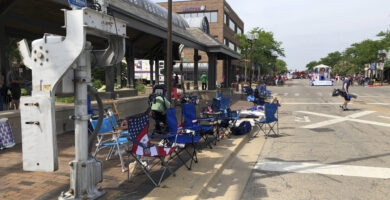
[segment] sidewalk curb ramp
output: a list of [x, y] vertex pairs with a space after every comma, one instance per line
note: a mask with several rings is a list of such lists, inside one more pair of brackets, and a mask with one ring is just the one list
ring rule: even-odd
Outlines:
[[[192, 170], [188, 170], [185, 166], [180, 167], [176, 172], [176, 177], [170, 176], [162, 182], [160, 187], [154, 189], [143, 199], [147, 200], [164, 199], [183, 199], [187, 200], [194, 199], [199, 199], [202, 193], [207, 193], [207, 188], [214, 184], [227, 166], [250, 139], [253, 134], [258, 130], [254, 127], [250, 133], [243, 136], [232, 136], [232, 139], [225, 138], [218, 142], [217, 146], [213, 146], [213, 149], [206, 148], [200, 153], [198, 153], [198, 163], [194, 164]], [[261, 135], [256, 136], [261, 138]]]

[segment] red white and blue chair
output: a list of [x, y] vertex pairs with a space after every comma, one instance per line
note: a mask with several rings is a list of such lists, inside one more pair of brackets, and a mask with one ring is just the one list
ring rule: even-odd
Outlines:
[[[138, 116], [128, 117], [128, 138], [133, 144], [131, 151], [127, 151], [135, 160], [136, 164], [131, 173], [129, 168], [128, 175], [128, 180], [131, 181], [135, 174], [136, 169], [139, 165], [143, 171], [154, 185], [157, 187], [159, 186], [167, 170], [174, 176], [175, 176], [174, 172], [169, 168], [168, 163], [164, 160], [166, 156], [170, 156], [174, 151], [176, 147], [163, 147], [157, 146], [151, 143], [148, 136], [149, 122], [149, 109], [148, 111]], [[159, 165], [161, 163], [162, 170], [160, 178], [156, 181], [152, 176], [150, 170], [155, 166]], [[144, 158], [146, 158], [148, 162], [141, 161]], [[151, 165], [147, 162], [155, 163]], [[157, 161], [158, 162], [153, 162], [153, 160]], [[148, 160], [151, 158], [152, 160]]]

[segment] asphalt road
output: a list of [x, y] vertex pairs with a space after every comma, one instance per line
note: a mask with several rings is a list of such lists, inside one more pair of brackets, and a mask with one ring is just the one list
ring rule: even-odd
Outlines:
[[272, 92], [281, 99], [282, 106], [279, 111], [280, 127], [280, 136], [267, 138], [259, 158], [242, 195], [240, 199], [279, 199], [283, 200], [294, 199], [327, 199], [331, 200], [340, 199], [390, 199], [390, 87], [370, 88], [355, 86], [350, 88], [350, 92], [359, 95], [357, 99], [352, 101], [349, 111], [342, 111], [339, 107], [344, 100], [339, 97], [331, 97], [333, 88], [342, 86], [326, 87], [310, 87], [308, 80], [295, 80], [282, 87], [269, 87]]

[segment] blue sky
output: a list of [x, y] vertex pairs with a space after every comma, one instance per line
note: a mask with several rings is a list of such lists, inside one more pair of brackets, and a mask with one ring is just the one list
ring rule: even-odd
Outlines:
[[[289, 70], [304, 69], [306, 64], [311, 61], [319, 59], [334, 51], [342, 51], [353, 43], [368, 39], [377, 39], [376, 34], [383, 30], [390, 29], [390, 0], [226, 0], [238, 14], [245, 23], [245, 32], [255, 27], [263, 28], [267, 31], [271, 31], [275, 33], [275, 38], [283, 43], [286, 55], [283, 59], [287, 62]], [[155, 2], [163, 2], [163, 0], [151, 0]]]

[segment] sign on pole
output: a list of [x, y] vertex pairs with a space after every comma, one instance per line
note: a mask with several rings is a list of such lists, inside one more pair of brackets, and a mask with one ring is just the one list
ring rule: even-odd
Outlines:
[[68, 0], [68, 1], [71, 6], [71, 7], [82, 8], [87, 6], [86, 4], [86, 0]]

